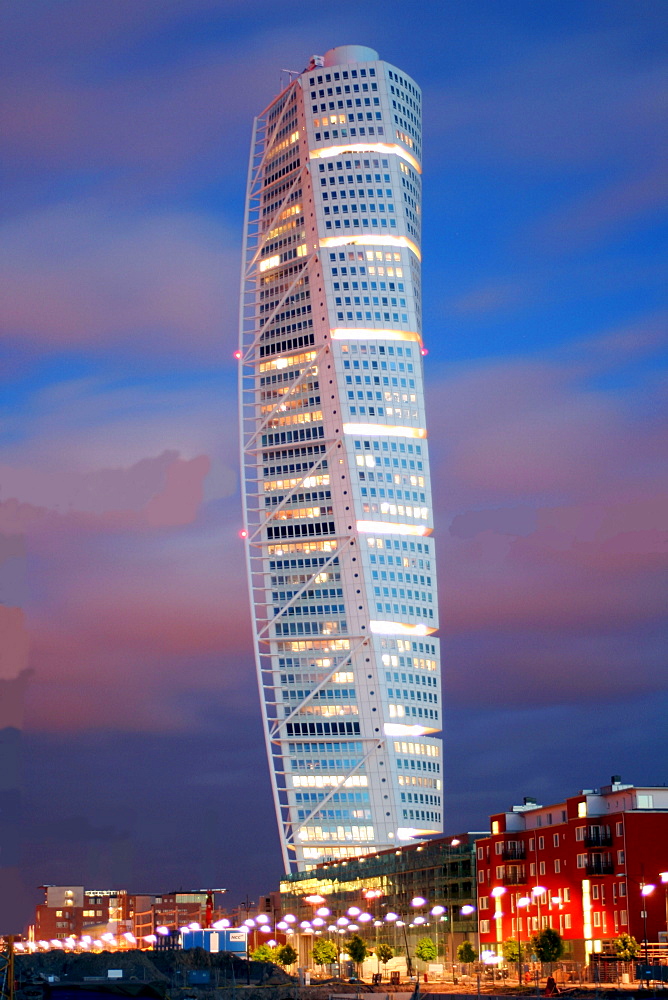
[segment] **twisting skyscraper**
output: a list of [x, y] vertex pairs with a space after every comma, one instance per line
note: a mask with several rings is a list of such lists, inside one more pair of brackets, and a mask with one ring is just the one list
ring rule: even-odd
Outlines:
[[255, 120], [248, 179], [239, 346], [241, 433], [248, 568], [265, 733], [286, 870], [304, 869], [324, 860], [369, 853], [442, 829], [441, 721], [437, 599], [427, 438], [423, 393], [420, 272], [421, 96], [413, 80], [363, 46], [344, 46], [315, 58]]

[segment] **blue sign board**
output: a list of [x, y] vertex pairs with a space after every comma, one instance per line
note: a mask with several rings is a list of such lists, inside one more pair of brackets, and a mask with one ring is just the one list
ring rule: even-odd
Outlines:
[[182, 950], [188, 950], [198, 947], [211, 953], [230, 952], [241, 955], [246, 955], [247, 932], [243, 930], [232, 928], [226, 928], [219, 930], [207, 929], [181, 932]]

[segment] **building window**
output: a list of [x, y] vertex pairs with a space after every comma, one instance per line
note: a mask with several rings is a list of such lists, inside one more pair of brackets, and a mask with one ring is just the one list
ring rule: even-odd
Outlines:
[[541, 836], [538, 839], [538, 847], [540, 851], [544, 850], [544, 846], [545, 846], [544, 842], [544, 838], [545, 837]]
[[490, 920], [480, 920], [480, 933], [485, 934], [489, 933], [490, 929]]
[[556, 873], [560, 873], [560, 860], [555, 858], [554, 863], [554, 872]]
[[587, 804], [586, 800], [585, 800], [578, 803], [578, 817], [583, 818], [587, 816]]
[[535, 878], [536, 872], [536, 864], [534, 863], [530, 863], [530, 875]]
[[546, 865], [544, 861], [539, 862], [539, 875], [544, 876], [546, 872]]
[[478, 873], [478, 882], [483, 884], [484, 880], [484, 872], [485, 871], [481, 870]]
[[479, 900], [479, 909], [488, 909], [489, 907], [489, 897], [480, 897]]
[[620, 897], [626, 897], [626, 883], [622, 882], [623, 883], [619, 883], [619, 893]]
[[483, 849], [484, 848], [479, 846], [477, 849], [477, 859], [479, 860], [483, 860], [484, 854]]
[[592, 898], [598, 900], [599, 898], [599, 887], [598, 885], [594, 885], [593, 887], [592, 885]]
[[618, 865], [624, 865], [625, 861], [625, 857], [624, 852], [625, 851], [621, 850], [617, 852], [617, 859]]
[[497, 866], [496, 869], [496, 878], [499, 879], [503, 879], [503, 878], [505, 874], [505, 867], [503, 866]]
[[623, 823], [621, 822], [617, 822], [616, 825], [616, 835], [619, 836], [623, 836]]
[[577, 827], [575, 833], [576, 837], [576, 841], [580, 841], [584, 840], [585, 827]]
[[498, 856], [502, 853], [503, 849], [503, 842], [499, 841], [498, 841], [495, 846], [495, 852]]
[[623, 926], [628, 924], [628, 915], [626, 910], [621, 910], [620, 913], [620, 922]]
[[563, 896], [564, 902], [570, 902], [570, 888], [564, 888], [563, 892]]
[[586, 865], [586, 854], [577, 854], [577, 868], [584, 868]]
[[557, 834], [559, 833], [553, 834], [553, 846], [558, 848], [559, 844], [559, 834]]
[[500, 826], [499, 821], [495, 820], [492, 823], [492, 834], [497, 835], [500, 831]]
[[529, 851], [531, 852], [535, 851], [535, 839], [536, 838], [532, 837], [529, 840]]
[[565, 914], [564, 917], [564, 927], [567, 929], [571, 929], [572, 925], [572, 919], [570, 914]]

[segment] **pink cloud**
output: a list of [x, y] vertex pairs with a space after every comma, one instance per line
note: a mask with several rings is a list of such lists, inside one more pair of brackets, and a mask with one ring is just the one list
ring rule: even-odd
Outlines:
[[203, 482], [210, 468], [210, 461], [205, 455], [190, 461], [178, 460], [168, 466], [164, 490], [151, 499], [144, 510], [149, 526], [162, 527], [191, 523], [195, 518], [203, 500]]
[[[668, 478], [665, 473], [666, 434], [660, 390], [651, 368], [645, 370], [645, 387], [635, 398], [598, 386], [598, 378], [662, 347], [656, 324], [650, 319], [633, 329], [615, 330], [532, 362], [502, 360], [456, 371], [431, 386], [431, 426], [440, 429], [432, 438], [432, 477], [437, 504], [436, 533], [440, 572], [440, 605], [443, 634], [451, 640], [473, 643], [475, 636], [516, 636], [519, 677], [528, 667], [524, 641], [534, 632], [542, 634], [546, 649], [562, 650], [561, 676], [577, 680], [578, 659], [569, 650], [577, 633], [603, 636], [611, 629], [627, 631], [651, 626], [665, 614], [668, 543]], [[648, 654], [646, 669], [654, 678], [654, 659]], [[535, 669], [542, 672], [545, 660], [536, 660]], [[473, 653], [470, 663], [484, 669]]]
[[29, 645], [29, 638], [25, 623], [24, 611], [20, 608], [0, 604], [0, 681], [14, 682], [20, 675], [25, 677], [28, 665]]
[[167, 527], [191, 523], [196, 517], [203, 498], [203, 483], [211, 466], [207, 455], [184, 461], [175, 451], [166, 451], [159, 457], [141, 460], [128, 468], [102, 469], [87, 471], [49, 471], [35, 467], [0, 466], [0, 482], [8, 499], [0, 503], [0, 525], [4, 525], [4, 530], [16, 532], [44, 526], [49, 530], [57, 523], [57, 530], [67, 534], [70, 527], [79, 530], [86, 525], [99, 525]]
[[[222, 317], [236, 314], [238, 267], [236, 241], [210, 220], [188, 213], [133, 217], [109, 209], [94, 200], [52, 207], [8, 222], [0, 230], [0, 295], [4, 303], [2, 323], [5, 335], [68, 347], [85, 344], [97, 351], [119, 343], [169, 354], [215, 349], [220, 356]], [[227, 331], [231, 346], [236, 337], [232, 324]]]
[[[647, 477], [652, 480], [661, 468], [666, 445], [666, 428], [661, 416], [662, 403], [651, 367], [644, 369], [645, 391], [633, 396], [599, 388], [596, 380], [622, 368], [639, 351], [649, 356], [662, 347], [654, 319], [640, 322], [632, 329], [614, 331], [561, 350], [553, 357], [484, 362], [440, 378], [429, 386], [429, 410], [432, 426], [440, 427], [431, 449], [435, 459], [433, 475], [450, 511], [474, 502], [487, 505], [492, 498], [506, 502], [548, 496], [584, 499], [612, 490], [616, 495]], [[634, 330], [640, 334], [637, 345], [633, 345]], [[647, 403], [656, 396], [654, 409]]]
[[[274, 72], [292, 52], [303, 62], [312, 45], [312, 31], [293, 27], [257, 33], [247, 44], [252, 47], [253, 72], [249, 74], [249, 50], [232, 43], [185, 49], [166, 65], [134, 66], [130, 55], [126, 72], [98, 75], [89, 66], [97, 42], [103, 63], [109, 59], [104, 20], [87, 41], [85, 26], [62, 18], [51, 38], [45, 37], [46, 58], [40, 61], [31, 45], [29, 74], [19, 59], [8, 68], [2, 117], [6, 159], [18, 166], [106, 170], [123, 167], [132, 172], [135, 193], [139, 184], [154, 192], [174, 183], [190, 184], [189, 172], [196, 168], [198, 182], [217, 177], [231, 149], [245, 159], [249, 124], [272, 92], [278, 93], [283, 85]], [[122, 18], [110, 17], [110, 30], [119, 43], [111, 61], [138, 44], [138, 37]], [[53, 60], [55, 38], [66, 35], [64, 50], [75, 39], [77, 51], [69, 59]], [[162, 17], [154, 8], [143, 21], [147, 36], [160, 33]], [[179, 4], [179, 16], [196, 13]], [[78, 57], [84, 58], [84, 68], [76, 72]], [[121, 190], [126, 182], [120, 177], [116, 182]]]
[[[1, 479], [19, 495], [0, 504], [0, 524], [9, 534], [25, 532], [29, 558], [39, 581], [39, 598], [29, 601], [30, 665], [36, 677], [29, 693], [28, 727], [43, 729], [86, 729], [92, 725], [159, 731], [181, 730], [195, 724], [205, 706], [224, 693], [243, 699], [248, 687], [233, 665], [251, 649], [247, 597], [235, 574], [226, 574], [223, 567], [239, 563], [243, 554], [235, 523], [218, 527], [218, 544], [212, 543], [212, 525], [196, 525], [203, 503], [203, 484], [211, 464], [205, 455], [187, 461], [172, 450], [125, 468], [59, 472], [5, 467]], [[12, 677], [27, 666], [27, 632], [16, 633], [18, 608], [9, 622], [9, 610], [0, 608], [1, 667], [11, 652]], [[21, 663], [6, 630], [11, 626], [13, 635], [24, 638]]]
[[32, 664], [36, 680], [30, 699], [29, 727], [40, 729], [88, 729], [93, 718], [97, 728], [156, 731], [179, 731], [193, 727], [206, 708], [221, 698], [246, 701], [254, 685], [248, 683], [253, 672], [248, 602], [245, 584], [240, 587], [238, 575], [224, 568], [242, 563], [242, 542], [230, 527], [212, 539], [210, 525], [187, 537], [173, 529], [170, 542], [158, 541], [152, 532], [137, 533], [109, 547], [101, 524], [95, 532], [79, 537], [79, 548], [73, 549], [71, 538], [56, 537], [51, 547], [38, 538], [44, 596], [31, 610]]
[[[466, 538], [444, 538], [441, 543], [441, 605], [445, 632], [452, 634], [476, 628], [570, 628], [584, 626], [595, 629], [633, 625], [662, 615], [667, 595], [659, 582], [666, 567], [668, 520], [668, 489], [650, 501], [613, 505], [605, 503], [538, 509], [536, 529], [521, 536], [498, 530], [484, 529]], [[647, 521], [649, 508], [654, 519]], [[486, 522], [480, 511], [481, 525]]]

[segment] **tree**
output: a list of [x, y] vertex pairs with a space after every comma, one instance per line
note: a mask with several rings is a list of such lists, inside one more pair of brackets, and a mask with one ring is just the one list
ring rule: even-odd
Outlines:
[[533, 951], [538, 959], [542, 963], [551, 963], [559, 960], [563, 953], [564, 949], [563, 941], [559, 933], [552, 928], [547, 927], [532, 937], [531, 944]]
[[513, 938], [508, 938], [502, 945], [504, 959], [508, 962], [519, 962], [520, 958], [520, 946], [517, 940]]
[[632, 961], [637, 955], [639, 951], [639, 945], [635, 938], [627, 933], [622, 933], [614, 942], [614, 946], [617, 958], [623, 961]]
[[352, 960], [358, 967], [364, 960], [367, 957], [368, 951], [366, 944], [360, 936], [355, 933], [348, 941], [346, 944], [346, 948]]
[[376, 947], [375, 952], [378, 960], [386, 966], [389, 961], [394, 955], [394, 950], [388, 943], [381, 943]]
[[293, 965], [297, 961], [298, 955], [294, 948], [289, 944], [285, 944], [276, 949], [276, 960], [281, 966], [285, 967]]
[[250, 960], [257, 962], [274, 962], [276, 959], [275, 950], [265, 943], [263, 943], [256, 948], [250, 955]]
[[331, 941], [325, 938], [319, 938], [313, 943], [312, 955], [314, 963], [320, 966], [329, 965], [337, 961], [338, 953], [336, 945]]
[[466, 964], [470, 964], [476, 961], [477, 957], [477, 953], [470, 941], [465, 941], [457, 947], [457, 958], [460, 963]]
[[437, 956], [437, 952], [436, 947], [433, 941], [430, 937], [425, 937], [418, 940], [415, 951], [416, 957], [426, 963], [435, 960]]

